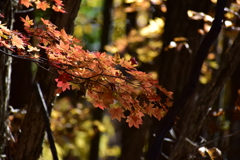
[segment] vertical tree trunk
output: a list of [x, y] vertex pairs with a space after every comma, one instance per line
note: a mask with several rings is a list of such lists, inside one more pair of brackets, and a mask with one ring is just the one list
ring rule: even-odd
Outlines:
[[[183, 1], [168, 0], [166, 3], [167, 7], [167, 12], [165, 18], [165, 22], [163, 38], [163, 45], [162, 50], [159, 56], [156, 60], [159, 65], [159, 69], [158, 73], [159, 77], [159, 83], [163, 86], [168, 90], [173, 92], [174, 99], [177, 99], [184, 86], [186, 85], [192, 64], [195, 57], [195, 54], [200, 44], [203, 37], [198, 33], [198, 29], [203, 28], [203, 21], [198, 21], [192, 20], [188, 17], [187, 12], [188, 10], [192, 10], [207, 13], [212, 3], [208, 0], [198, 1], [193, 1], [189, 0]], [[190, 48], [191, 52], [187, 49], [183, 47], [179, 49], [175, 48], [166, 50], [166, 48], [175, 37], [185, 37]], [[153, 135], [158, 132], [159, 121], [153, 118], [153, 128], [151, 129], [150, 140], [150, 146], [154, 139]], [[168, 156], [171, 152], [173, 145], [168, 142], [164, 143], [162, 148], [164, 153]], [[165, 159], [163, 156], [159, 159]]]
[[[13, 59], [12, 68], [11, 88], [10, 95], [10, 104], [13, 108], [17, 109], [21, 109], [25, 108], [29, 100], [29, 99], [31, 88], [33, 78], [32, 76], [31, 63], [32, 62], [19, 59]], [[21, 17], [25, 17], [28, 15], [32, 20], [33, 18], [33, 11], [27, 11], [29, 12], [18, 13], [14, 13], [14, 20], [13, 29], [23, 33], [26, 34], [25, 30], [24, 29], [23, 23], [20, 18]]]
[[146, 137], [149, 125], [149, 121], [146, 119], [149, 119], [145, 117], [142, 124], [139, 129], [135, 128], [129, 128], [128, 124], [125, 121], [121, 122], [122, 127], [122, 133], [121, 140], [122, 144], [121, 149], [121, 155], [119, 158], [119, 160], [141, 160], [144, 156], [144, 145], [146, 145], [147, 137]]
[[[230, 83], [230, 90], [229, 101], [227, 104], [226, 112], [226, 116], [227, 120], [229, 120], [231, 124], [230, 125], [230, 134], [234, 134], [235, 132], [239, 131], [240, 127], [240, 119], [236, 116], [238, 115], [234, 115], [235, 107], [236, 106], [235, 103], [236, 102], [239, 95], [237, 94], [240, 87], [240, 66], [239, 64], [236, 70], [231, 78]], [[240, 150], [240, 134], [237, 134], [229, 138], [229, 143], [228, 147], [230, 148], [227, 154], [227, 158], [230, 160], [235, 160], [239, 159], [240, 155], [239, 148]]]
[[6, 96], [6, 90], [8, 85], [5, 80], [5, 77], [9, 77], [7, 79], [11, 78], [6, 75], [6, 74], [10, 68], [10, 66], [8, 65], [10, 60], [7, 59], [10, 58], [3, 55], [0, 55], [0, 74], [3, 76], [0, 76], [0, 111], [0, 124], [1, 122], [0, 129], [0, 159], [3, 154], [4, 149], [5, 147], [7, 132], [6, 133], [7, 128], [6, 128], [7, 123], [7, 119], [8, 115], [7, 110], [8, 104], [6, 104], [6, 98], [9, 96]]
[[[182, 89], [186, 83], [195, 54], [200, 44], [203, 37], [198, 33], [198, 29], [203, 28], [203, 22], [201, 21], [192, 20], [188, 17], [187, 12], [188, 10], [192, 10], [207, 13], [212, 3], [208, 0], [198, 1], [193, 1], [189, 0], [183, 1], [167, 0], [167, 10], [164, 30], [163, 39], [163, 46], [161, 54], [157, 60], [159, 65], [159, 80], [160, 84], [164, 86], [168, 90], [174, 92], [174, 98], [177, 98]], [[172, 49], [166, 50], [165, 49], [175, 37], [183, 37], [187, 38], [187, 42], [189, 46], [192, 51], [192, 53], [183, 47], [181, 50], [176, 49]]]
[[[4, 153], [5, 148], [6, 144], [6, 138], [8, 138], [10, 133], [9, 128], [7, 128], [8, 110], [9, 104], [10, 90], [11, 80], [11, 76], [12, 66], [11, 68], [12, 62], [12, 57], [7, 57], [6, 55], [0, 54], [0, 125], [0, 159], [4, 158], [6, 156]], [[0, 13], [5, 15], [5, 18], [0, 18], [1, 22], [3, 23], [11, 20], [12, 16], [11, 1], [9, 0], [4, 0], [0, 1]], [[8, 27], [11, 27], [11, 23], [10, 24], [9, 22]], [[1, 49], [5, 50], [2, 48], [1, 48]]]
[[191, 105], [192, 108], [187, 108], [189, 109], [187, 113], [185, 113], [181, 120], [184, 121], [184, 125], [182, 125], [181, 133], [177, 142], [172, 150], [171, 159], [185, 159], [189, 157], [190, 153], [193, 153], [197, 149], [193, 145], [186, 141], [186, 137], [193, 142], [198, 142], [199, 136], [203, 127], [209, 121], [207, 121], [209, 117], [208, 112], [212, 106], [220, 92], [226, 82], [231, 76], [237, 67], [240, 62], [240, 56], [238, 52], [240, 44], [240, 35], [238, 35], [234, 43], [231, 48], [226, 55], [227, 55], [224, 60], [220, 66], [216, 75], [207, 86], [206, 85], [200, 94], [197, 102]]

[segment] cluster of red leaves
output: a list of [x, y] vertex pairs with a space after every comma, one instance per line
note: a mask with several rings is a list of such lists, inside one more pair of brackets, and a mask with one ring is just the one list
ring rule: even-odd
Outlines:
[[[56, 26], [47, 20], [41, 19], [44, 25], [44, 28], [33, 28], [34, 23], [28, 16], [22, 19], [26, 32], [28, 33], [28, 37], [34, 37], [38, 40], [38, 44], [36, 46], [32, 46], [29, 42], [29, 38], [19, 32], [10, 30], [2, 24], [0, 24], [0, 45], [12, 51], [17, 52], [18, 56], [29, 59], [38, 63], [45, 63], [46, 59], [41, 58], [38, 53], [40, 49], [44, 50], [48, 57], [47, 61], [49, 65], [58, 70], [59, 75], [57, 79], [55, 79], [58, 88], [55, 93], [60, 93], [68, 89], [82, 90], [83, 89], [87, 91], [86, 95], [90, 98], [94, 106], [103, 109], [108, 109], [112, 119], [117, 118], [120, 122], [121, 118], [125, 118], [130, 127], [134, 126], [138, 129], [140, 124], [142, 124], [142, 117], [145, 115], [153, 116], [160, 120], [164, 116], [167, 111], [167, 108], [172, 106], [172, 92], [169, 92], [157, 84], [159, 83], [149, 75], [136, 69], [137, 62], [135, 58], [128, 60], [121, 58], [117, 52], [113, 57], [105, 53], [84, 51], [78, 43], [79, 41], [72, 36], [67, 34], [64, 29], [58, 31]], [[164, 96], [160, 97], [156, 92], [158, 89]], [[19, 3], [26, 5], [26, 1], [24, 0]], [[124, 114], [125, 110], [129, 112], [129, 116]], [[61, 4], [59, 0], [55, 0], [56, 3]], [[36, 3], [39, 1], [31, 1]]]
[[[37, 5], [36, 6], [36, 9], [40, 9], [44, 11], [48, 8], [50, 8], [50, 4], [45, 0], [19, 0], [19, 4], [21, 4], [28, 8], [34, 5], [33, 4]], [[64, 6], [64, 5], [61, 0], [51, 0], [55, 2], [54, 3], [52, 6], [52, 9], [57, 12], [60, 12], [65, 13], [63, 6]]]

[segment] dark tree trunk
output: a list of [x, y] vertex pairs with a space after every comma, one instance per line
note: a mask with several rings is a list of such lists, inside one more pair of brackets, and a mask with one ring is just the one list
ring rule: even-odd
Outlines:
[[121, 124], [122, 125], [122, 129], [121, 144], [122, 142], [121, 151], [121, 155], [119, 158], [119, 160], [141, 160], [144, 156], [144, 145], [145, 145], [147, 141], [147, 137], [146, 137], [149, 125], [149, 121], [146, 119], [149, 119], [145, 117], [143, 121], [144, 121], [143, 125], [141, 125], [139, 129], [135, 128], [129, 128], [128, 124], [127, 123], [123, 121]]
[[[168, 90], [174, 92], [174, 98], [176, 99], [186, 83], [195, 54], [200, 44], [203, 37], [198, 33], [198, 29], [203, 28], [203, 22], [201, 21], [192, 20], [188, 17], [187, 12], [188, 10], [192, 10], [207, 13], [212, 3], [208, 0], [198, 1], [193, 1], [189, 0], [183, 1], [167, 0], [167, 10], [164, 30], [163, 39], [163, 46], [161, 54], [157, 60], [159, 65], [159, 80], [160, 84], [164, 86]], [[187, 42], [192, 52], [190, 52], [186, 48], [182, 47], [182, 49], [173, 49], [165, 50], [166, 48], [175, 37], [183, 37], [187, 38]]]
[[[8, 109], [9, 105], [10, 89], [11, 82], [12, 62], [12, 57], [7, 57], [6, 55], [0, 54], [0, 125], [0, 159], [4, 158], [6, 155], [5, 153], [5, 149], [7, 138], [10, 138], [10, 130], [11, 129], [7, 128], [8, 124], [8, 115], [9, 117]], [[1, 23], [11, 22], [13, 12], [12, 14], [11, 1], [9, 0], [4, 0], [0, 1], [0, 14], [4, 14], [5, 18], [0, 17]], [[8, 27], [12, 27], [12, 23], [8, 23], [7, 25]], [[2, 48], [1, 49], [5, 51], [5, 50], [6, 49]]]
[[[33, 78], [31, 62], [29, 61], [24, 60], [20, 59], [13, 59], [12, 67], [11, 84], [10, 98], [10, 102], [9, 102], [12, 107], [16, 109], [21, 109], [25, 108], [29, 100], [31, 89]], [[13, 29], [25, 34], [26, 34], [25, 30], [24, 29], [23, 23], [20, 18], [21, 17], [25, 17], [28, 15], [32, 20], [33, 18], [33, 11], [26, 11], [28, 12], [17, 13], [19, 12], [14, 13], [14, 20]]]
[[[39, 95], [35, 87], [33, 87], [31, 92], [30, 101], [28, 104], [27, 110], [27, 114], [26, 114], [21, 127], [22, 132], [21, 133], [19, 137], [15, 148], [14, 149], [15, 151], [13, 155], [14, 160], [26, 160], [24, 159], [34, 160], [38, 159], [42, 151], [42, 146], [44, 135], [45, 127], [44, 123], [44, 119], [41, 101], [40, 100]], [[50, 74], [49, 72], [45, 70], [39, 69], [36, 75], [36, 77], [35, 81], [39, 82], [41, 87], [44, 94], [45, 101], [49, 108], [50, 111], [51, 109], [51, 104], [53, 101], [54, 89], [56, 85], [54, 81], [54, 75]]]
[[[227, 120], [229, 120], [231, 124], [230, 125], [230, 134], [233, 134], [239, 131], [240, 127], [240, 118], [235, 112], [234, 114], [235, 108], [235, 103], [239, 97], [238, 91], [240, 88], [240, 66], [239, 64], [236, 70], [231, 78], [230, 83], [230, 90], [229, 101], [227, 104], [226, 112], [226, 116]], [[240, 155], [240, 151], [239, 153], [240, 147], [240, 134], [238, 133], [229, 138], [229, 146], [228, 144], [229, 150], [227, 154], [227, 158], [230, 160], [235, 160], [239, 159]]]
[[240, 43], [240, 35], [238, 35], [232, 47], [227, 53], [225, 58], [220, 66], [221, 66], [218, 71], [216, 75], [207, 86], [206, 85], [200, 94], [197, 102], [191, 105], [192, 108], [189, 107], [187, 114], [185, 111], [185, 116], [183, 116], [181, 120], [184, 121], [184, 126], [182, 126], [181, 135], [180, 133], [179, 139], [173, 150], [172, 149], [171, 159], [185, 159], [192, 153], [197, 149], [191, 145], [193, 144], [188, 143], [185, 138], [187, 138], [193, 142], [198, 142], [199, 135], [201, 135], [201, 131], [204, 125], [208, 125], [207, 124], [209, 116], [208, 114], [209, 110], [212, 106], [220, 92], [226, 82], [231, 76], [237, 67], [240, 62], [240, 55], [238, 54]]
[[[159, 74], [159, 83], [163, 86], [168, 90], [173, 92], [174, 94], [173, 96], [175, 100], [179, 97], [179, 95], [183, 88], [186, 84], [195, 55], [203, 37], [198, 33], [198, 29], [203, 28], [203, 21], [199, 21], [191, 20], [188, 16], [186, 11], [191, 10], [208, 13], [211, 3], [209, 0], [199, 1], [190, 1], [192, 0], [182, 1], [168, 0], [166, 3], [167, 9], [163, 38], [163, 45], [162, 50], [159, 56], [156, 60], [159, 65], [158, 76]], [[180, 48], [175, 48], [166, 50], [166, 48], [175, 37], [185, 37], [189, 46], [191, 50], [190, 51], [184, 47]], [[153, 118], [153, 128], [151, 129], [150, 140], [150, 146], [154, 139], [153, 135], [157, 134], [158, 127], [160, 122]], [[164, 143], [162, 148], [164, 153], [168, 156], [171, 152], [173, 146], [167, 142]], [[165, 159], [163, 156], [159, 159]]]

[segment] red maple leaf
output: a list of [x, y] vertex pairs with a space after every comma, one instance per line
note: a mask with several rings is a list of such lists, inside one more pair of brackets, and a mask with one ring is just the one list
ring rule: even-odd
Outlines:
[[72, 79], [72, 77], [68, 74], [64, 72], [59, 71], [59, 75], [60, 74], [58, 78], [54, 80], [57, 82], [57, 87], [63, 88], [62, 89], [63, 92], [67, 89], [71, 90], [70, 89], [70, 85], [69, 81], [73, 80]]
[[123, 113], [124, 110], [120, 107], [115, 108], [114, 106], [113, 108], [112, 108], [108, 111], [111, 115], [111, 119], [115, 119], [115, 118], [119, 121], [122, 119], [120, 118], [125, 118], [124, 114]]
[[64, 83], [72, 80], [72, 77], [68, 74], [64, 72], [60, 71], [59, 70], [59, 74], [60, 74], [57, 80], [60, 81], [62, 81]]
[[139, 124], [142, 124], [142, 118], [140, 116], [132, 114], [130, 114], [127, 118], [126, 122], [128, 122], [129, 127], [132, 127], [133, 125], [137, 128], [139, 128]]
[[70, 89], [70, 83], [68, 82], [58, 81], [60, 80], [56, 79], [55, 80], [57, 83], [57, 87], [63, 88], [62, 89], [63, 92], [67, 89], [71, 90]]
[[138, 65], [138, 63], [135, 57], [131, 57], [131, 59], [129, 60], [131, 63], [131, 65]]

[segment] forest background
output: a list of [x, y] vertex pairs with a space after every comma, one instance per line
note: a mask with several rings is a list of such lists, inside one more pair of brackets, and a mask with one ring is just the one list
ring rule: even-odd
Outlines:
[[[55, 13], [50, 9], [43, 11], [23, 7], [17, 1], [3, 0], [0, 4], [0, 11], [4, 14], [6, 23], [12, 24], [13, 29], [24, 32], [23, 23], [20, 18], [28, 16], [41, 26], [40, 18], [50, 19], [60, 29], [65, 28], [66, 32], [81, 40], [81, 44], [85, 50], [105, 52], [111, 55], [118, 53], [127, 59], [135, 57], [138, 63], [137, 69], [151, 74], [154, 78], [159, 80], [160, 85], [173, 92], [174, 99], [178, 99], [188, 79], [195, 56], [203, 39], [209, 31], [215, 15], [216, 1], [212, 0], [193, 1], [189, 0], [181, 1], [165, 0], [62, 0], [67, 13]], [[99, 159], [106, 160], [137, 160], [143, 159], [153, 143], [159, 128], [159, 121], [155, 118], [146, 116], [139, 128], [130, 128], [125, 121], [112, 120], [108, 112], [92, 106], [85, 97], [81, 97], [81, 93], [76, 93], [68, 90], [55, 99], [53, 95], [56, 88], [55, 75], [28, 61], [10, 57], [0, 54], [0, 72], [2, 76], [0, 80], [1, 88], [1, 121], [8, 124], [10, 131], [1, 138], [2, 150], [2, 159], [48, 159], [53, 159], [47, 138], [44, 138], [44, 116], [39, 111], [39, 98], [33, 82], [37, 80], [41, 85], [48, 106], [54, 103], [51, 113], [51, 124], [59, 159], [66, 160], [80, 159], [85, 160], [95, 160]], [[240, 38], [238, 34], [240, 1], [227, 1], [222, 29], [217, 39], [211, 47], [208, 55], [203, 64], [196, 89], [176, 118], [175, 124], [165, 137], [160, 153], [160, 159], [221, 159], [237, 160], [240, 156], [240, 90], [240, 61], [239, 48]], [[8, 101], [13, 108], [9, 116]], [[3, 136], [5, 131], [3, 125], [0, 131]], [[11, 89], [7, 88], [11, 84]]]

